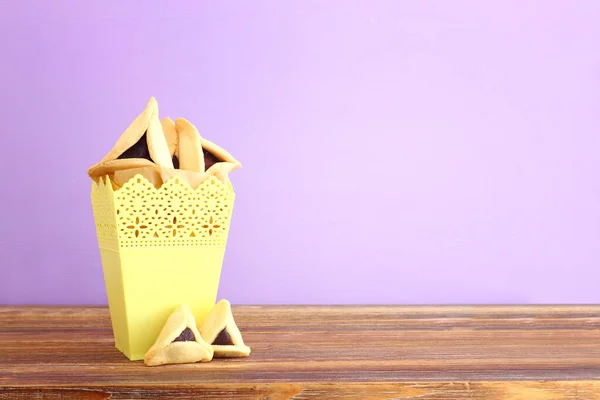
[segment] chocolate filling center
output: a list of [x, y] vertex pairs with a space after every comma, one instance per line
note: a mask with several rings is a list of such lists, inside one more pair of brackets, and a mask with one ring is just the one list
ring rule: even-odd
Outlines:
[[[146, 159], [150, 161], [154, 161], [151, 158], [147, 142], [147, 132], [144, 132], [141, 138], [132, 146], [126, 150], [120, 155], [119, 154], [118, 159], [128, 159], [135, 158]], [[209, 152], [205, 149], [203, 149], [203, 152], [205, 164], [205, 171], [209, 169], [213, 165], [222, 161], [213, 154]], [[179, 162], [178, 158], [175, 154], [172, 159], [173, 163], [175, 169], [179, 169]]]
[[212, 344], [215, 345], [234, 345], [230, 335], [229, 334], [226, 329], [223, 329], [218, 335], [215, 339]]
[[205, 171], [207, 170], [213, 165], [221, 161], [215, 156], [211, 153], [209, 152], [205, 149], [203, 149], [204, 158], [205, 164]]
[[133, 146], [129, 148], [118, 157], [118, 159], [124, 159], [137, 158], [146, 159], [152, 161], [147, 143], [147, 131], [142, 136]]
[[195, 336], [193, 332], [192, 332], [190, 328], [185, 328], [182, 332], [177, 338], [173, 340], [173, 342], [188, 341], [195, 341]]

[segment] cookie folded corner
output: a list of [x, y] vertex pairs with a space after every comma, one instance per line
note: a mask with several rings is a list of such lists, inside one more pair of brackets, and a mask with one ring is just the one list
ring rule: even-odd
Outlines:
[[197, 329], [195, 320], [190, 310], [187, 305], [183, 304], [174, 310], [167, 320], [158, 337], [154, 345], [149, 349], [144, 358], [144, 363], [148, 366], [155, 366], [167, 364], [175, 364], [205, 362], [211, 361], [215, 352], [210, 345], [204, 341], [201, 335]]
[[217, 303], [205, 318], [201, 328], [200, 333], [205, 341], [211, 345], [214, 350], [214, 357], [242, 357], [249, 356], [251, 352], [250, 347], [246, 346], [244, 342], [240, 331], [235, 322], [232, 312], [230, 302], [224, 299]]
[[181, 169], [199, 173], [205, 173], [205, 163], [200, 135], [196, 127], [186, 119], [182, 118], [177, 118], [174, 122], [179, 141], [177, 149], [177, 155]]
[[166, 117], [160, 120], [163, 131], [165, 136], [169, 151], [171, 157], [175, 156], [178, 148], [179, 136], [177, 130], [176, 130], [174, 121], [170, 117]]

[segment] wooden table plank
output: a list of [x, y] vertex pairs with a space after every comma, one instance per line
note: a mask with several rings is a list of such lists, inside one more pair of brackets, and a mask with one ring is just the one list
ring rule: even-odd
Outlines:
[[104, 399], [148, 398], [251, 399], [497, 399], [600, 399], [600, 323], [600, 306], [238, 306], [233, 310], [246, 342], [253, 348], [252, 356], [244, 359], [215, 360], [208, 364], [176, 365], [148, 368], [141, 362], [130, 362], [114, 348], [108, 310], [102, 307], [0, 307], [0, 399], [53, 398]]

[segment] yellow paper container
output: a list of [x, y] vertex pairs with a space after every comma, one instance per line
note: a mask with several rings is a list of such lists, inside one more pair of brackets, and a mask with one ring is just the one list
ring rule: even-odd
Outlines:
[[157, 189], [141, 175], [136, 175], [118, 189], [114, 190], [108, 178], [93, 183], [91, 196], [111, 318], [116, 347], [131, 360], [141, 360], [155, 341], [170, 313], [181, 303], [187, 303], [199, 323], [215, 304], [235, 196], [232, 187], [213, 177], [205, 180], [195, 191], [178, 177], [173, 178]]

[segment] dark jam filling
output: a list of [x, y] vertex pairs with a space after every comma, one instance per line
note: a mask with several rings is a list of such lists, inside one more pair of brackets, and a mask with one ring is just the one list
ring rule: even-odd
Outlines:
[[120, 155], [117, 159], [126, 159], [137, 158], [146, 159], [152, 161], [147, 143], [147, 134], [145, 131], [142, 136], [135, 144]]
[[234, 345], [234, 344], [229, 334], [226, 329], [223, 329], [218, 335], [213, 342], [212, 345]]
[[192, 332], [190, 328], [186, 328], [177, 338], [173, 340], [173, 342], [190, 341], [195, 341], [195, 336], [193, 332]]
[[211, 153], [209, 152], [205, 149], [203, 149], [204, 158], [205, 164], [205, 171], [209, 169], [210, 167], [216, 163], [221, 161], [215, 156]]
[[[152, 161], [147, 143], [147, 131], [142, 136], [136, 143], [121, 154], [117, 159], [129, 159], [133, 158], [146, 159]], [[203, 152], [205, 164], [205, 171], [209, 169], [213, 165], [221, 161], [216, 156], [209, 152], [205, 149], [203, 149]], [[174, 155], [172, 159], [173, 163], [175, 169], [179, 169], [180, 165], [178, 157]]]

